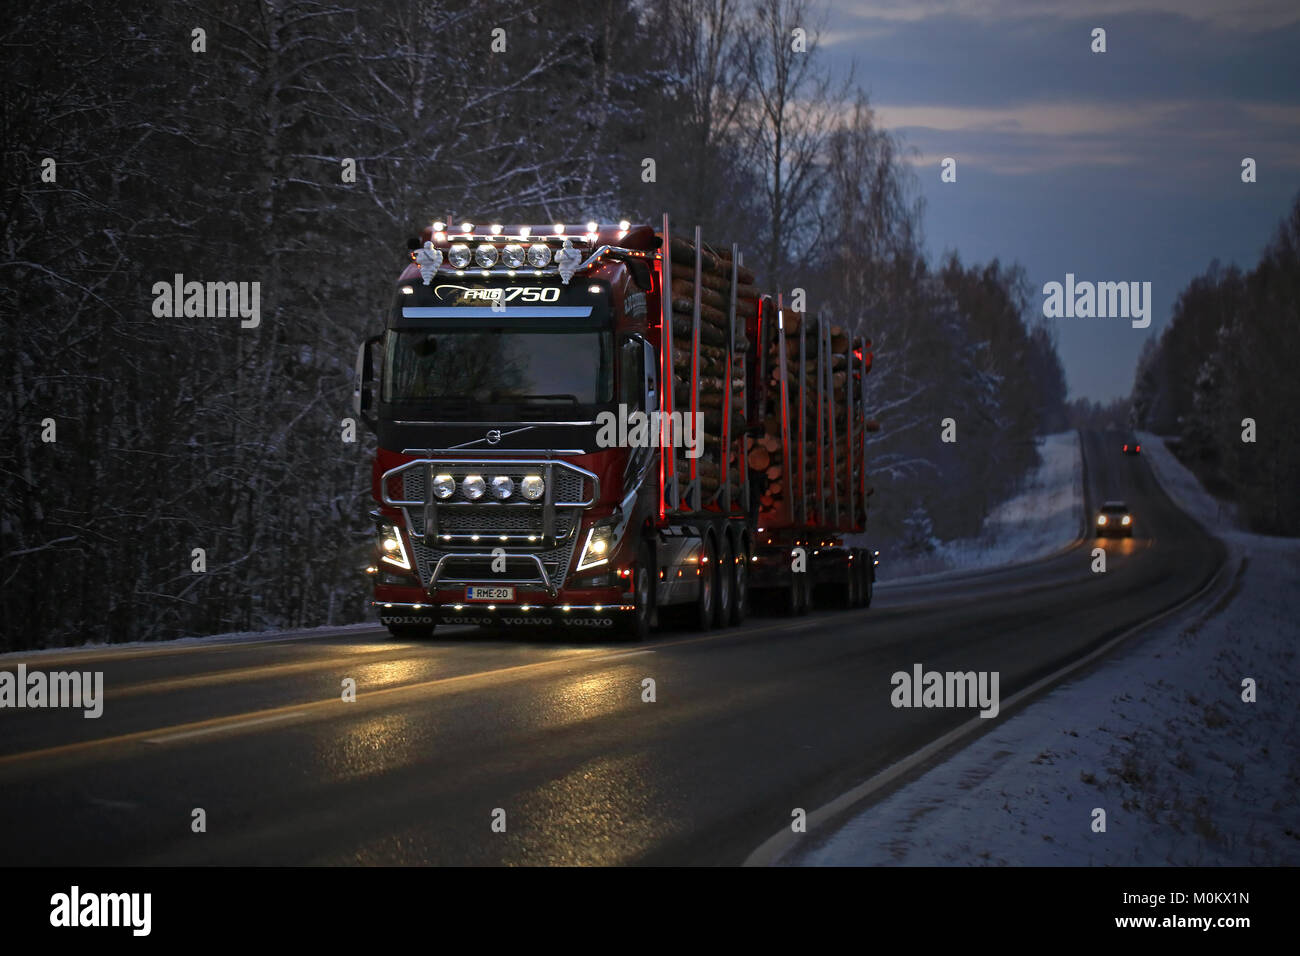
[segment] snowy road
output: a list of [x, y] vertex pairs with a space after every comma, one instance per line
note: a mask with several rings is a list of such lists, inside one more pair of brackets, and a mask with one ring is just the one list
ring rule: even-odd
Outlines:
[[[641, 647], [527, 643], [508, 635], [441, 632], [429, 643], [395, 642], [379, 629], [346, 629], [273, 639], [36, 655], [0, 660], [0, 667], [103, 671], [105, 698], [98, 720], [67, 710], [6, 711], [0, 718], [0, 842], [8, 864], [194, 863], [738, 863], [801, 808], [817, 808], [973, 717], [970, 709], [895, 708], [890, 675], [920, 662], [926, 669], [998, 672], [1003, 700], [1203, 586], [1223, 561], [1223, 549], [1167, 500], [1142, 459], [1127, 458], [1104, 436], [1085, 435], [1087, 499], [1128, 497], [1140, 521], [1135, 539], [1108, 543], [1108, 571], [1092, 573], [1091, 541], [1035, 563], [883, 588], [869, 611], [821, 613], [798, 619], [755, 619], [741, 629], [699, 634], [666, 632]], [[340, 699], [347, 680], [356, 681], [355, 703]], [[654, 680], [654, 702], [646, 701], [645, 679]], [[199, 809], [207, 829], [194, 833]]]

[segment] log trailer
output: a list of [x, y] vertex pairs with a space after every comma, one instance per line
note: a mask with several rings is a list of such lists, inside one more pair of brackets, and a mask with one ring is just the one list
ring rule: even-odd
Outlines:
[[358, 351], [353, 407], [378, 440], [372, 470], [375, 534], [372, 607], [394, 635], [416, 638], [443, 622], [580, 629], [643, 641], [664, 614], [700, 629], [740, 624], [757, 592], [769, 592], [791, 613], [805, 612], [817, 587], [843, 608], [869, 606], [874, 580], [874, 553], [844, 541], [865, 530], [867, 518], [864, 379], [871, 366], [870, 342], [784, 307], [782, 297], [759, 293], [737, 247], [722, 248], [672, 234], [667, 215], [658, 228], [628, 223], [533, 226], [435, 222], [414, 240], [381, 333], [364, 341]]

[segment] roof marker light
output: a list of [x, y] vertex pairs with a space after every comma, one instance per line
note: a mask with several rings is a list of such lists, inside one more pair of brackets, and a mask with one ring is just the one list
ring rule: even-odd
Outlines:
[[625, 232], [630, 229], [630, 221], [625, 219], [619, 221], [619, 229]]
[[436, 232], [440, 232], [446, 230], [446, 223], [439, 220], [432, 223], [433, 230]]
[[594, 221], [588, 221], [587, 226], [587, 231], [592, 234], [598, 230], [598, 223]]
[[521, 226], [518, 235], [522, 238], [526, 238], [530, 235], [531, 231], [531, 227], [527, 226]]
[[563, 235], [565, 231], [565, 225], [561, 223], [554, 224], [554, 231], [555, 235]]
[[492, 224], [490, 227], [490, 232], [494, 235], [500, 235], [502, 231], [502, 226], [499, 224]]
[[461, 232], [467, 234], [472, 234], [474, 228], [474, 224], [470, 222], [466, 221], [461, 224]]

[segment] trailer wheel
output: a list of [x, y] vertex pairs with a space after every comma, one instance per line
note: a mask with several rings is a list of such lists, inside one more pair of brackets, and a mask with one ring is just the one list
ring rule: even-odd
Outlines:
[[806, 614], [811, 603], [811, 580], [808, 572], [792, 572], [790, 576], [790, 582], [785, 594], [785, 610], [788, 615], [795, 616]]
[[852, 554], [852, 560], [847, 566], [846, 607], [850, 609], [859, 608], [862, 598], [861, 556], [855, 548]]
[[731, 624], [736, 625], [742, 624], [747, 616], [749, 596], [748, 586], [749, 558], [743, 545], [736, 554], [733, 564], [733, 579], [731, 617]]
[[692, 617], [694, 626], [700, 630], [709, 630], [713, 625], [716, 597], [716, 552], [711, 539], [706, 536], [700, 555], [700, 563], [697, 567], [700, 586]]
[[731, 626], [733, 613], [734, 589], [734, 560], [732, 547], [729, 539], [724, 535], [721, 544], [720, 556], [715, 568], [714, 573], [716, 584], [716, 592], [714, 626], [718, 628]]

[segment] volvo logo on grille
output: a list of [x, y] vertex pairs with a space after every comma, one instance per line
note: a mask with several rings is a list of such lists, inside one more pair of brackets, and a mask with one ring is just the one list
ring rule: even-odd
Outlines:
[[486, 439], [489, 444], [495, 445], [501, 440], [502, 434], [499, 429], [491, 429], [486, 434]]

